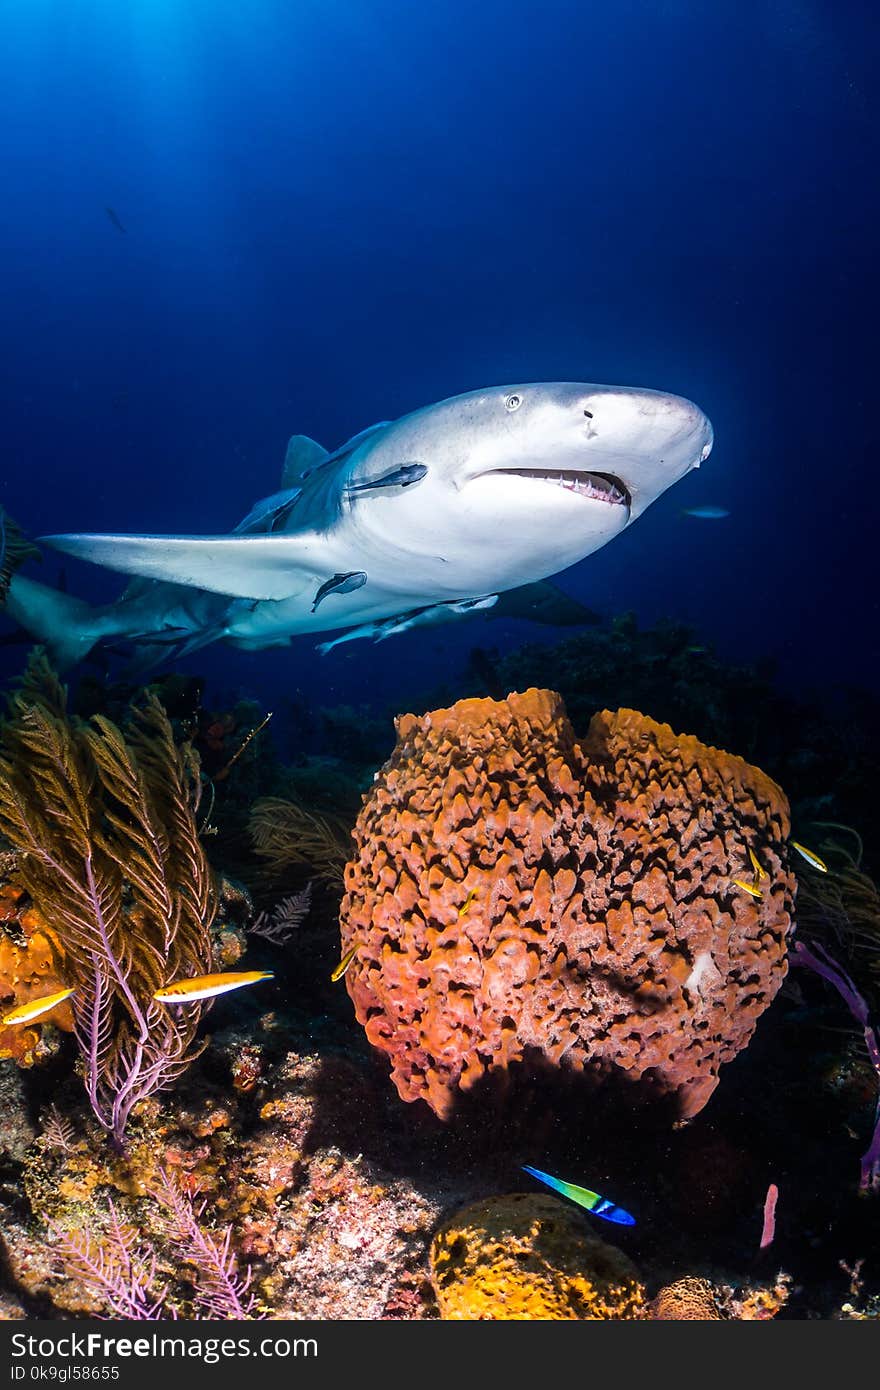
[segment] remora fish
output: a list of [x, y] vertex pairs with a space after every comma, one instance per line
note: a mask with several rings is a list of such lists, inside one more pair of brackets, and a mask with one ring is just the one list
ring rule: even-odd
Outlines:
[[[75, 663], [98, 641], [146, 643], [150, 654], [185, 653], [220, 639], [250, 650], [286, 644], [294, 634], [362, 627], [438, 606], [438, 619], [462, 617], [454, 605], [532, 587], [596, 551], [628, 527], [660, 494], [708, 457], [713, 440], [711, 423], [694, 403], [662, 392], [576, 383], [543, 383], [482, 389], [440, 402], [361, 433], [332, 455], [302, 436], [292, 439], [278, 493], [257, 504], [234, 532], [217, 536], [64, 534], [43, 538], [59, 550], [140, 578], [117, 603], [96, 610], [15, 574], [5, 606], [11, 617], [46, 646], [59, 668]], [[367, 574], [370, 582], [313, 609], [315, 596], [334, 575]], [[356, 490], [407, 466], [416, 459], [428, 470], [416, 485]], [[535, 613], [546, 616], [548, 604], [535, 602]]]

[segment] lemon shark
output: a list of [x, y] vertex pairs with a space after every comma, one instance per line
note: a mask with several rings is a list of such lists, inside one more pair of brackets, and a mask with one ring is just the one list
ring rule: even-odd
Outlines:
[[565, 622], [545, 581], [599, 549], [630, 526], [658, 496], [707, 458], [713, 443], [712, 425], [699, 407], [682, 397], [648, 389], [559, 382], [492, 387], [458, 395], [364, 430], [332, 453], [303, 435], [290, 439], [279, 490], [258, 501], [231, 532], [217, 535], [59, 534], [40, 538], [47, 546], [136, 578], [113, 604], [96, 608], [18, 574], [12, 576], [5, 604], [10, 617], [48, 647], [60, 667], [73, 665], [97, 642], [132, 642], [179, 655], [220, 639], [249, 650], [286, 644], [297, 634], [339, 632], [322, 650], [354, 637], [384, 638], [423, 624], [451, 621], [490, 611]]

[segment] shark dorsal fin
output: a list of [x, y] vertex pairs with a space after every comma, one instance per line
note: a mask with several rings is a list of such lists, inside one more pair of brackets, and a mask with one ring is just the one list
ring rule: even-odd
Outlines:
[[294, 435], [289, 439], [281, 476], [281, 490], [291, 489], [299, 485], [301, 475], [307, 470], [313, 469], [328, 458], [328, 451], [315, 441], [304, 435]]

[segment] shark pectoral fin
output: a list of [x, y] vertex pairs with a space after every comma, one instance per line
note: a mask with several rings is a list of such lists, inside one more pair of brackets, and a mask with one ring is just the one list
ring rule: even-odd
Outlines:
[[233, 534], [262, 534], [274, 531], [287, 519], [291, 510], [302, 493], [302, 488], [291, 487], [259, 500], [242, 520], [233, 529]]
[[298, 485], [303, 473], [318, 466], [329, 457], [328, 451], [311, 438], [303, 435], [294, 435], [289, 439], [281, 477], [281, 489], [290, 489]]
[[46, 544], [76, 557], [124, 573], [139, 575], [237, 597], [259, 600], [278, 600], [296, 596], [307, 585], [313, 585], [316, 565], [320, 565], [322, 538], [316, 534], [289, 536], [284, 535], [184, 536], [89, 534], [61, 534], [43, 538]]

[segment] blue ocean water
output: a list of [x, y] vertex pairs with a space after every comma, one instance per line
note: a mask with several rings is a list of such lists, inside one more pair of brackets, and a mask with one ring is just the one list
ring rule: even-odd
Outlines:
[[[657, 387], [694, 398], [713, 420], [717, 440], [710, 462], [671, 489], [626, 533], [560, 578], [561, 585], [607, 616], [632, 608], [646, 624], [666, 615], [689, 623], [730, 661], [773, 660], [789, 689], [878, 681], [876, 538], [879, 493], [876, 400], [878, 129], [873, 85], [880, 45], [876, 7], [809, 0], [699, 4], [692, 0], [513, 0], [419, 6], [400, 0], [250, 0], [2, 0], [0, 7], [0, 203], [2, 505], [30, 535], [71, 530], [226, 531], [277, 482], [288, 435], [303, 431], [333, 448], [362, 427], [473, 387], [510, 381], [579, 380]], [[398, 706], [462, 662], [476, 639], [504, 648], [561, 634], [507, 621], [486, 628], [407, 635], [376, 647], [343, 646], [321, 661], [310, 637], [262, 655], [215, 646], [183, 663], [227, 687], [273, 697], [295, 689], [327, 703], [371, 697]], [[40, 576], [92, 599], [111, 599], [124, 581], [83, 564], [46, 557]], [[683, 517], [683, 507], [724, 507], [723, 519]], [[21, 654], [6, 648], [2, 667], [14, 675]]]

